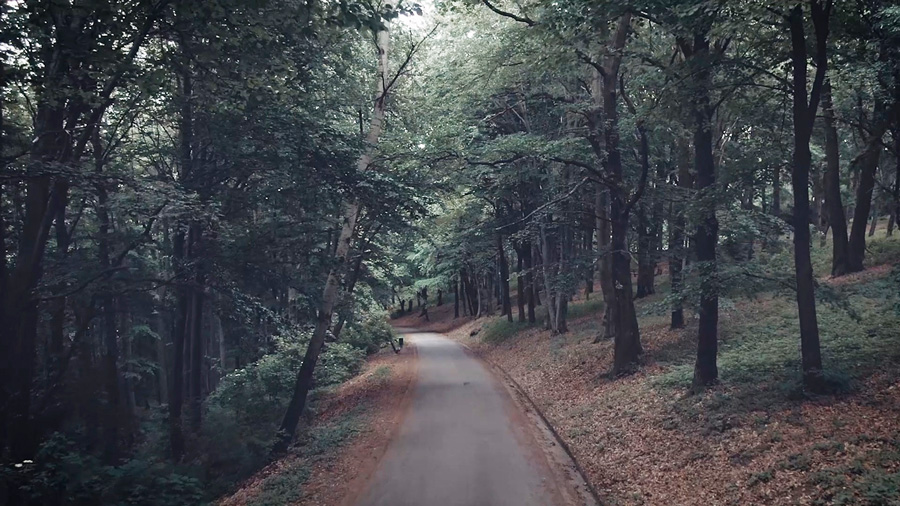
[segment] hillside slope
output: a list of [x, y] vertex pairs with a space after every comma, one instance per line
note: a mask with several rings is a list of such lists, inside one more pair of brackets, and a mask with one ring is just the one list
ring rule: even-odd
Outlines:
[[[597, 293], [590, 301], [576, 300], [570, 311], [570, 332], [554, 337], [541, 327], [506, 322], [505, 318], [453, 319], [452, 304], [430, 310], [431, 323], [412, 314], [396, 321], [400, 325], [443, 331], [475, 348], [483, 357], [503, 368], [528, 392], [573, 451], [594, 486], [609, 504], [900, 504], [900, 319], [897, 314], [900, 247], [898, 237], [884, 238], [882, 230], [870, 245], [868, 271], [836, 279], [821, 278], [819, 310], [823, 352], [828, 375], [838, 390], [834, 396], [810, 397], [799, 389], [799, 333], [792, 293], [770, 291], [721, 301], [719, 368], [722, 382], [700, 395], [689, 395], [697, 324], [689, 312], [687, 329], [669, 330], [664, 289], [638, 303], [644, 355], [640, 373], [613, 381], [606, 375], [612, 360], [612, 342], [594, 343], [603, 310]], [[817, 272], [826, 272], [828, 248], [815, 248]]]

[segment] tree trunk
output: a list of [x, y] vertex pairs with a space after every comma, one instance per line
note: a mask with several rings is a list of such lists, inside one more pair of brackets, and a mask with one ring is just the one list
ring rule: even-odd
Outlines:
[[185, 245], [185, 231], [177, 224], [173, 239], [173, 265], [176, 277], [183, 283], [176, 288], [177, 306], [173, 333], [173, 357], [172, 380], [168, 407], [170, 446], [172, 457], [175, 462], [179, 462], [183, 456], [184, 450], [184, 442], [182, 426], [182, 416], [184, 388], [184, 355], [186, 328], [189, 322], [190, 292], [185, 284], [185, 266], [188, 261]]
[[189, 240], [190, 256], [195, 262], [194, 284], [190, 307], [190, 325], [188, 329], [190, 339], [188, 343], [190, 363], [189, 368], [190, 422], [193, 432], [198, 433], [201, 427], [203, 360], [204, 353], [203, 346], [203, 334], [202, 330], [204, 298], [203, 285], [205, 281], [202, 266], [200, 247], [202, 236], [201, 226], [199, 222], [193, 221], [189, 228]]
[[830, 8], [821, 6], [818, 0], [811, 0], [812, 16], [815, 27], [816, 43], [816, 72], [812, 90], [807, 104], [807, 54], [802, 6], [798, 5], [791, 9], [788, 19], [792, 45], [791, 55], [793, 72], [792, 81], [794, 146], [792, 173], [792, 184], [794, 196], [794, 255], [797, 280], [797, 298], [801, 338], [801, 349], [804, 384], [810, 389], [819, 390], [823, 387], [822, 364], [817, 321], [813, 274], [810, 255], [809, 206], [809, 177], [811, 162], [811, 154], [809, 144], [822, 86], [827, 67], [826, 46]]
[[511, 306], [509, 284], [509, 268], [503, 244], [502, 236], [497, 232], [496, 239], [500, 266], [499, 281], [502, 303], [502, 311], [501, 315], [506, 315], [509, 322], [513, 321]]
[[[154, 311], [156, 315], [156, 331], [157, 337], [156, 342], [157, 374], [159, 393], [158, 401], [162, 405], [168, 404], [169, 400], [168, 363], [166, 348], [167, 336], [168, 332], [164, 312], [157, 309]], [[166, 288], [164, 284], [157, 289], [157, 306], [162, 307], [164, 303], [166, 295]]]
[[[892, 223], [900, 227], [900, 125], [897, 125], [893, 131], [895, 164], [895, 174], [892, 194], [891, 213], [892, 220], [888, 227], [887, 236], [891, 236], [893, 231]], [[900, 86], [896, 86], [897, 94], [900, 95]], [[900, 97], [897, 97], [897, 103], [900, 103]]]
[[696, 71], [696, 88], [694, 92], [694, 116], [695, 120], [694, 141], [694, 161], [697, 180], [698, 200], [703, 208], [695, 237], [696, 254], [700, 272], [700, 296], [697, 352], [692, 387], [698, 389], [715, 383], [718, 379], [717, 355], [718, 295], [718, 274], [716, 254], [718, 238], [716, 171], [713, 150], [712, 107], [710, 103], [711, 72], [709, 67], [710, 43], [706, 29], [695, 33], [692, 46], [683, 45], [688, 57], [700, 66]]
[[[571, 269], [569, 262], [572, 255], [572, 246], [573, 244], [572, 229], [566, 222], [561, 221], [559, 227], [558, 250], [557, 285], [557, 302], [555, 310], [556, 311], [557, 333], [566, 333], [568, 330], [567, 319], [569, 301], [572, 295], [570, 291], [568, 280]], [[571, 214], [567, 203], [563, 208], [564, 216]]]
[[840, 179], [839, 142], [836, 126], [836, 121], [833, 107], [830, 80], [826, 79], [822, 89], [822, 103], [824, 123], [826, 164], [825, 175], [825, 204], [833, 239], [832, 255], [832, 276], [840, 276], [849, 272], [849, 248], [846, 218], [841, 198]]
[[[115, 463], [118, 458], [119, 428], [121, 416], [118, 362], [119, 355], [118, 342], [118, 332], [116, 316], [116, 301], [111, 291], [112, 287], [106, 287], [106, 292], [101, 298], [103, 321], [103, 341], [104, 345], [103, 368], [104, 385], [106, 396], [106, 414], [104, 418], [104, 460], [109, 464]], [[111, 222], [109, 214], [108, 192], [102, 182], [97, 187], [98, 251], [101, 268], [106, 271], [111, 268], [110, 249], [110, 234]], [[98, 136], [94, 136], [95, 170], [99, 175], [103, 172], [102, 152]]]
[[211, 383], [210, 390], [215, 391], [222, 379], [226, 375], [227, 369], [227, 357], [224, 331], [221, 319], [218, 314], [212, 313], [213, 323], [213, 328], [218, 356], [217, 358], [214, 379]]
[[525, 287], [525, 295], [527, 303], [527, 319], [530, 324], [536, 323], [536, 288], [533, 260], [533, 250], [530, 242], [524, 242], [522, 246], [523, 261], [526, 272], [524, 281]]
[[460, 306], [459, 296], [460, 296], [459, 288], [459, 284], [458, 280], [453, 280], [454, 300], [454, 320], [460, 316], [459, 310]]
[[536, 307], [543, 305], [540, 295], [540, 287], [543, 283], [543, 265], [544, 261], [539, 244], [532, 244], [531, 257], [534, 274], [533, 275], [534, 280], [533, 287], [533, 293]]
[[771, 210], [771, 214], [776, 217], [781, 218], [782, 214], [781, 203], [781, 170], [782, 170], [781, 166], [776, 164], [773, 168], [772, 179], [773, 177], [773, 197]]
[[602, 323], [602, 330], [595, 341], [614, 337], [610, 311], [614, 303], [615, 295], [613, 287], [611, 241], [609, 214], [608, 191], [598, 186], [596, 193], [597, 227], [600, 281], [601, 292], [604, 300], [604, 315]]
[[[556, 271], [558, 264], [554, 255], [556, 247], [555, 243], [556, 239], [552, 232], [548, 232], [546, 221], [542, 221], [540, 227], [540, 238], [542, 254], [542, 277], [546, 296], [547, 326], [554, 334], [559, 332], [557, 316], [557, 299], [559, 295], [551, 284], [556, 278]], [[547, 219], [552, 220], [549, 216]]]
[[[345, 288], [344, 293], [348, 299], [352, 296], [362, 271], [364, 255], [364, 251], [371, 240], [371, 237], [363, 241], [364, 247], [360, 248], [358, 253], [353, 260], [353, 267], [345, 282]], [[338, 339], [346, 322], [347, 316], [345, 311], [339, 318], [337, 323], [332, 330], [332, 334], [335, 340]], [[441, 292], [439, 291], [439, 297]]]
[[849, 272], [858, 272], [864, 270], [864, 263], [866, 244], [866, 227], [872, 207], [872, 200], [875, 183], [875, 176], [882, 149], [882, 138], [886, 128], [886, 121], [879, 121], [884, 112], [884, 104], [879, 100], [876, 104], [874, 113], [877, 123], [873, 129], [873, 133], [866, 139], [866, 144], [862, 153], [860, 153], [854, 161], [859, 170], [859, 182], [856, 194], [856, 204], [849, 239], [848, 262]]
[[[26, 183], [23, 226], [18, 236], [18, 247], [14, 269], [8, 275], [0, 315], [4, 330], [0, 346], [4, 351], [0, 365], [0, 404], [5, 424], [1, 442], [9, 446], [11, 460], [18, 462], [34, 457], [38, 442], [37, 428], [33, 422], [31, 413], [32, 389], [36, 363], [36, 344], [39, 319], [39, 301], [32, 293], [43, 276], [43, 263], [51, 225], [69, 189], [65, 182], [53, 182], [51, 176], [31, 177]], [[47, 164], [66, 162], [67, 136], [63, 123], [63, 110], [44, 101], [38, 105], [29, 164], [40, 174]]]
[[[683, 303], [681, 298], [683, 265], [684, 259], [684, 233], [685, 221], [683, 203], [672, 203], [671, 221], [669, 223], [669, 239], [668, 243], [669, 261], [669, 271], [671, 290], [673, 301], [671, 311], [671, 320], [670, 329], [676, 329], [683, 328], [685, 324], [683, 310]], [[679, 175], [678, 182], [680, 187], [682, 183], [682, 179]], [[679, 172], [687, 172], [685, 168]]]
[[590, 296], [594, 291], [594, 267], [593, 244], [593, 239], [596, 219], [593, 215], [595, 211], [592, 206], [589, 206], [587, 219], [583, 230], [582, 257], [586, 257], [585, 280], [585, 299], [589, 300]]
[[[650, 203], [644, 199], [638, 205], [638, 270], [636, 298], [642, 298], [655, 293], [655, 286], [656, 259], [654, 248], [657, 240], [655, 234], [656, 224], [651, 222], [651, 217], [647, 214], [652, 212]], [[639, 150], [641, 169], [644, 174], [649, 173], [649, 143], [646, 130], [640, 123], [637, 128], [639, 139]]]
[[525, 307], [526, 302], [524, 281], [523, 264], [524, 266], [523, 259], [522, 246], [520, 244], [515, 248], [517, 260], [516, 272], [517, 274], [516, 279], [517, 297], [518, 319], [519, 322], [526, 322]]
[[480, 299], [479, 280], [474, 274], [467, 273], [466, 279], [467, 293], [467, 298], [469, 302], [470, 315], [476, 317], [480, 316], [480, 311], [481, 303]]
[[642, 349], [634, 304], [627, 233], [629, 225], [630, 206], [634, 201], [629, 202], [625, 187], [619, 142], [617, 98], [618, 79], [622, 53], [630, 26], [631, 14], [627, 12], [619, 18], [616, 29], [608, 45], [613, 54], [605, 59], [603, 75], [599, 78], [603, 86], [595, 86], [595, 92], [600, 92], [603, 112], [603, 143], [605, 149], [599, 150], [595, 147], [596, 154], [602, 161], [604, 153], [610, 201], [611, 253], [611, 271], [613, 300], [610, 306], [610, 320], [614, 335], [614, 355], [612, 375], [629, 374], [636, 369]]
[[[181, 224], [177, 224], [173, 240], [173, 264], [175, 277], [180, 283], [177, 289], [177, 315], [173, 334], [174, 350], [172, 390], [170, 394], [169, 417], [170, 443], [173, 460], [177, 463], [183, 458], [184, 446], [182, 415], [185, 390], [185, 356], [189, 353], [190, 347], [193, 289], [188, 286], [188, 267], [192, 261], [191, 256], [193, 249], [193, 228], [189, 225], [185, 231]], [[193, 84], [192, 71], [187, 63], [178, 70], [181, 83], [179, 130], [180, 181], [186, 186], [191, 186], [193, 176], [194, 153], [193, 120]], [[188, 48], [182, 43], [180, 48], [183, 56], [188, 60]]]
[[[343, 222], [335, 256], [337, 267], [331, 269], [325, 284], [314, 331], [309, 343], [295, 383], [294, 392], [280, 427], [278, 440], [273, 450], [274, 455], [285, 452], [293, 438], [298, 423], [304, 409], [307, 397], [312, 384], [314, 368], [324, 344], [326, 331], [331, 324], [332, 313], [340, 282], [341, 272], [345, 267], [352, 237], [360, 209], [360, 204], [354, 200], [345, 204]], [[368, 170], [371, 164], [374, 150], [383, 129], [388, 89], [388, 61], [389, 35], [387, 30], [380, 30], [376, 36], [376, 45], [378, 50], [377, 93], [369, 131], [366, 137], [366, 148], [357, 165], [357, 171], [362, 172]]]

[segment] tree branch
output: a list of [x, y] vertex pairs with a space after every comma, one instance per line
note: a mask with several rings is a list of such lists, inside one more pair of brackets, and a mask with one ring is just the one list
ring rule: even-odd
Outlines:
[[488, 0], [482, 0], [482, 3], [492, 11], [500, 15], [521, 23], [523, 23], [530, 27], [533, 27], [537, 25], [537, 22], [525, 16], [517, 15], [507, 11], [502, 10], [495, 6]]

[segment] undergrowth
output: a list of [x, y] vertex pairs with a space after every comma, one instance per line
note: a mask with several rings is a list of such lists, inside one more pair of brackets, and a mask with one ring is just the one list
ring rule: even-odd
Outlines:
[[358, 433], [366, 421], [364, 406], [358, 406], [351, 411], [326, 424], [313, 427], [303, 436], [293, 450], [302, 457], [292, 461], [286, 466], [263, 480], [256, 495], [247, 502], [247, 506], [279, 506], [293, 503], [301, 499], [304, 494], [303, 488], [311, 474], [311, 466], [316, 460], [329, 454]]

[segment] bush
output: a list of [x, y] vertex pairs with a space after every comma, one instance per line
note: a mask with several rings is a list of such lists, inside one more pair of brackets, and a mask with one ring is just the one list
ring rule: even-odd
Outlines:
[[[54, 436], [43, 445], [35, 461], [2, 466], [0, 470], [0, 481], [16, 486], [34, 504], [83, 505], [98, 504], [164, 506], [193, 505], [228, 492], [238, 482], [248, 477], [266, 463], [280, 422], [293, 391], [295, 381], [310, 338], [310, 333], [294, 332], [276, 338], [273, 352], [248, 365], [225, 376], [218, 387], [206, 400], [203, 426], [200, 435], [188, 435], [189, 460], [178, 470], [166, 461], [167, 427], [164, 412], [158, 412], [145, 424], [142, 444], [131, 459], [118, 466], [104, 465], [97, 457], [77, 450], [82, 446], [61, 435]], [[315, 369], [314, 389], [338, 385], [358, 373], [367, 353], [373, 353], [394, 336], [383, 314], [367, 313], [361, 321], [348, 324], [340, 342], [327, 344]]]
[[34, 462], [28, 461], [5, 466], [0, 473], [4, 482], [12, 484], [25, 496], [27, 503], [40, 504], [53, 504], [62, 506], [108, 504], [112, 505], [167, 506], [195, 505], [202, 502], [202, 487], [196, 479], [176, 472], [166, 463], [140, 458], [131, 459], [118, 466], [103, 465], [97, 458], [80, 452], [77, 444], [59, 433], [50, 438], [40, 447]]
[[350, 344], [352, 347], [363, 350], [368, 354], [376, 353], [384, 344], [389, 342], [395, 335], [393, 329], [383, 315], [375, 313], [369, 315], [360, 322], [349, 325], [344, 331], [341, 337], [341, 341]]
[[528, 323], [515, 321], [511, 322], [505, 319], [496, 319], [485, 324], [482, 331], [482, 340], [487, 343], [498, 343], [506, 340], [514, 335], [518, 332], [528, 327]]
[[315, 370], [315, 381], [316, 387], [324, 387], [334, 385], [345, 381], [358, 373], [362, 364], [366, 351], [344, 342], [328, 344], [319, 361]]

